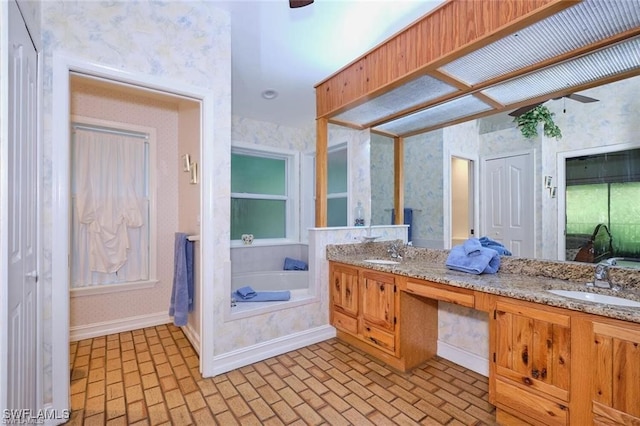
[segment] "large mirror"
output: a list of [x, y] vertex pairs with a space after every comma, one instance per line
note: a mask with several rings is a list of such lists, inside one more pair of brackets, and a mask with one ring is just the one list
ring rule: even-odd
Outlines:
[[[522, 136], [512, 117], [505, 113], [467, 122], [404, 139], [404, 184], [405, 207], [411, 209], [410, 217], [413, 243], [418, 246], [449, 248], [456, 238], [451, 229], [451, 199], [462, 191], [478, 198], [475, 202], [474, 225], [476, 236], [486, 235], [500, 239], [506, 236], [491, 234], [494, 218], [512, 215], [507, 201], [504, 213], [486, 209], [495, 206], [497, 184], [491, 171], [506, 158], [506, 169], [522, 171], [516, 178], [528, 180], [520, 193], [507, 195], [527, 197], [531, 200], [530, 214], [524, 220], [527, 227], [521, 247], [516, 245], [516, 255], [545, 259], [574, 260], [579, 249], [602, 222], [612, 235], [612, 251], [607, 257], [631, 257], [640, 249], [640, 184], [618, 186], [600, 179], [597, 188], [589, 187], [586, 181], [578, 185], [574, 178], [577, 161], [597, 161], [596, 157], [608, 157], [610, 161], [604, 168], [628, 167], [632, 177], [620, 178], [625, 182], [638, 182], [639, 156], [629, 155], [619, 162], [611, 161], [613, 153], [640, 148], [640, 121], [636, 116], [640, 111], [640, 77], [635, 77], [580, 92], [599, 101], [591, 103], [582, 103], [565, 97], [543, 103], [555, 114], [553, 118], [562, 131], [562, 138], [558, 139], [540, 136], [528, 139]], [[394, 139], [371, 133], [371, 204], [373, 224], [390, 224], [393, 212], [393, 167]], [[475, 163], [477, 188], [475, 192], [451, 183], [451, 158], [472, 159]], [[617, 216], [612, 215], [610, 208], [611, 192], [618, 198], [614, 202]], [[594, 210], [594, 204], [605, 206], [604, 210]], [[513, 166], [514, 162], [524, 162], [526, 167]], [[590, 212], [576, 218], [576, 211], [584, 212]]]

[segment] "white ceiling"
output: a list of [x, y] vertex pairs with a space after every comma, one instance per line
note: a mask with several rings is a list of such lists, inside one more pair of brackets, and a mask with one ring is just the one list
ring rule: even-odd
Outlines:
[[[216, 0], [220, 7], [230, 12], [231, 20], [232, 67], [232, 113], [239, 116], [290, 127], [310, 127], [316, 118], [314, 85], [327, 77], [441, 4], [444, 0], [317, 0], [311, 5], [296, 9], [289, 9], [288, 0], [266, 0], [256, 1], [234, 0], [228, 1]], [[264, 100], [260, 94], [267, 89], [274, 89], [280, 94], [275, 100]]]

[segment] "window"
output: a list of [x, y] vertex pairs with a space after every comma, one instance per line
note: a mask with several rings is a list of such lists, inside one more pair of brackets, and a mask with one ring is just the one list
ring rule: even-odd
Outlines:
[[327, 224], [329, 227], [342, 226], [348, 226], [348, 166], [347, 146], [341, 146], [335, 149], [331, 149], [328, 154], [328, 166], [327, 211]]
[[294, 155], [236, 148], [232, 150], [231, 161], [231, 240], [240, 240], [243, 234], [253, 234], [254, 239], [293, 239], [297, 237], [295, 230], [296, 219], [294, 189], [298, 183], [294, 172], [296, 163]]
[[152, 200], [151, 183], [154, 179], [150, 166], [150, 159], [153, 155], [148, 134], [144, 134], [111, 128], [75, 124], [72, 142], [72, 189], [71, 288], [76, 289], [102, 285], [149, 282], [155, 276], [153, 259], [156, 253], [149, 248], [155, 245], [150, 205]]

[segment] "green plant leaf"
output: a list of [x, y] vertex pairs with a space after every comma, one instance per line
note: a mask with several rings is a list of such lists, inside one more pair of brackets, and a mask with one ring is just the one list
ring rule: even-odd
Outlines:
[[548, 137], [554, 137], [559, 140], [562, 136], [560, 128], [555, 123], [553, 119], [554, 114], [544, 105], [539, 105], [526, 113], [522, 114], [514, 119], [523, 136], [528, 139], [536, 137], [538, 134], [538, 124], [542, 122], [544, 135]]

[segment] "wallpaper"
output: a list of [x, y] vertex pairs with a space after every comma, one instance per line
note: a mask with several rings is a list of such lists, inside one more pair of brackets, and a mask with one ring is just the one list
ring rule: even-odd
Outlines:
[[51, 402], [51, 346], [54, 338], [51, 334], [51, 293], [57, 289], [51, 275], [52, 264], [51, 255], [56, 246], [52, 240], [52, 198], [54, 191], [52, 184], [52, 155], [56, 142], [52, 140], [51, 119], [54, 106], [52, 102], [52, 55], [56, 52], [63, 52], [85, 60], [109, 66], [127, 72], [136, 72], [172, 80], [207, 89], [213, 93], [213, 117], [204, 117], [214, 122], [215, 149], [214, 164], [206, 165], [215, 169], [220, 185], [213, 187], [215, 227], [221, 231], [214, 237], [217, 250], [213, 261], [218, 267], [214, 268], [214, 282], [221, 283], [224, 278], [223, 264], [228, 258], [229, 235], [228, 178], [230, 157], [229, 153], [231, 126], [231, 81], [230, 24], [228, 14], [216, 8], [212, 2], [114, 2], [48, 1], [40, 2], [44, 56], [43, 77], [43, 137], [42, 170], [43, 251], [42, 268], [44, 335], [45, 402]]

